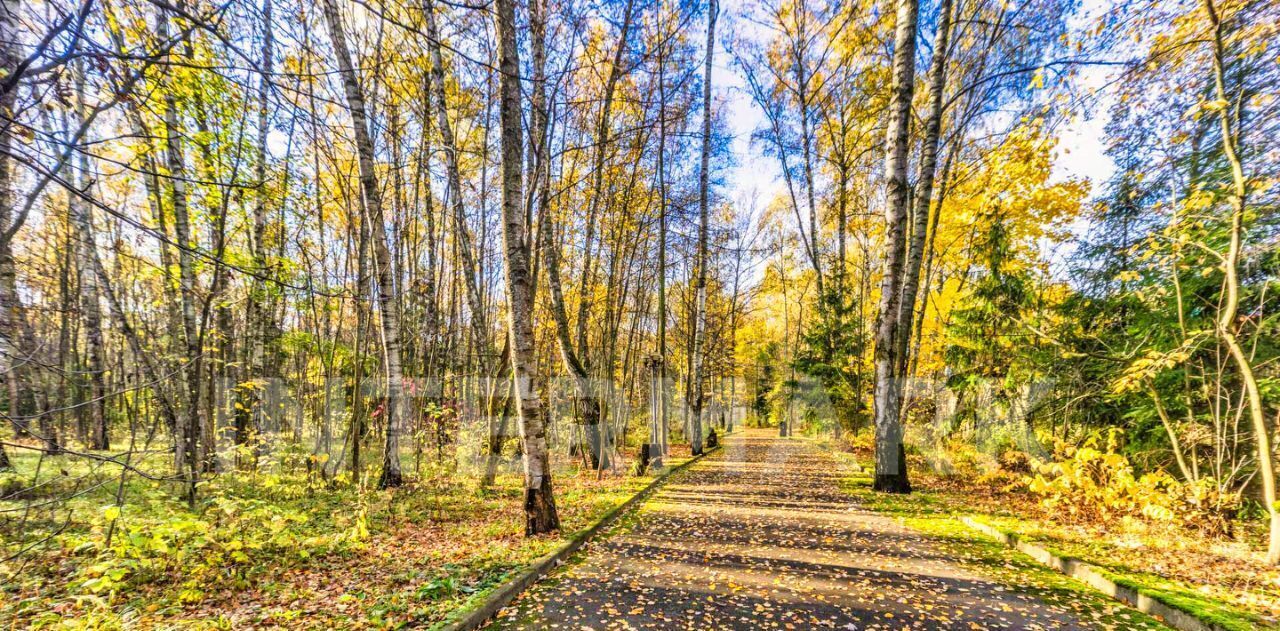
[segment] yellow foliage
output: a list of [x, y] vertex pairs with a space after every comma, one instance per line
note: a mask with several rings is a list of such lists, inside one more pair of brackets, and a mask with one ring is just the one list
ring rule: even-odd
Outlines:
[[1112, 388], [1115, 393], [1120, 394], [1137, 391], [1160, 374], [1181, 364], [1187, 360], [1200, 340], [1196, 335], [1184, 341], [1179, 347], [1168, 351], [1152, 350], [1132, 361], [1117, 380], [1112, 384]]
[[1140, 519], [1150, 523], [1190, 527], [1220, 533], [1228, 527], [1227, 516], [1238, 506], [1239, 496], [1221, 493], [1210, 479], [1184, 484], [1161, 469], [1136, 476], [1129, 458], [1116, 451], [1116, 439], [1120, 430], [1113, 430], [1105, 446], [1099, 446], [1097, 435], [1080, 447], [1059, 445], [1060, 458], [1053, 462], [1038, 464], [1034, 475], [1023, 478], [1028, 490], [1041, 497], [1041, 503], [1056, 520], [1072, 523], [1108, 522], [1124, 519]]
[[[1088, 181], [1077, 179], [1055, 181], [1052, 174], [1056, 141], [1049, 136], [1041, 119], [1025, 120], [975, 161], [957, 164], [946, 197], [941, 205], [937, 231], [933, 241], [935, 278], [945, 278], [941, 285], [932, 287], [921, 333], [920, 371], [925, 374], [942, 368], [943, 325], [951, 319], [947, 315], [967, 297], [968, 287], [965, 271], [975, 265], [972, 246], [977, 238], [989, 233], [995, 220], [1002, 220], [1008, 233], [1012, 251], [1007, 271], [1043, 272], [1046, 268], [1044, 253], [1054, 245], [1071, 238], [1070, 226], [1082, 214], [1090, 186]], [[1065, 293], [1057, 290], [1047, 298]]]

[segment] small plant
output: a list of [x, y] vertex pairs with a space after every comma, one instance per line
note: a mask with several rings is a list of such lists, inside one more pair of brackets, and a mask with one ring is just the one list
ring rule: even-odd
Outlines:
[[1127, 518], [1140, 520], [1150, 524], [1162, 524], [1198, 529], [1210, 534], [1226, 534], [1230, 528], [1230, 520], [1239, 506], [1239, 495], [1222, 493], [1210, 479], [1184, 484], [1162, 470], [1136, 475], [1129, 459], [1117, 451], [1121, 431], [1113, 429], [1107, 433], [1105, 442], [1096, 434], [1079, 447], [1059, 446], [1060, 459], [1035, 467], [1035, 475], [1025, 478], [1028, 490], [1041, 497], [1041, 504], [1058, 520], [1074, 523], [1110, 522]]
[[82, 594], [109, 597], [133, 586], [166, 579], [178, 579], [178, 599], [183, 602], [200, 602], [207, 589], [221, 585], [241, 586], [267, 565], [291, 558], [300, 561], [318, 555], [360, 547], [369, 537], [366, 507], [362, 502], [349, 529], [315, 535], [307, 514], [264, 499], [218, 496], [200, 513], [181, 512], [162, 519], [130, 519], [115, 505], [103, 508], [89, 537], [75, 545], [73, 553], [93, 556], [92, 561], [84, 563], [72, 581], [73, 590]]
[[444, 576], [432, 580], [419, 586], [415, 593], [415, 598], [419, 600], [432, 601], [438, 600], [452, 595], [458, 592], [460, 588], [458, 579], [452, 576]]
[[1000, 452], [997, 458], [999, 469], [1004, 472], [1016, 474], [1030, 474], [1033, 468], [1031, 458], [1024, 452], [1015, 448], [1007, 448]]

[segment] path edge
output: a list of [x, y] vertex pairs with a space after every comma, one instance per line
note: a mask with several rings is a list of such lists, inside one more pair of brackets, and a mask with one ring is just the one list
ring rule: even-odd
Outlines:
[[619, 517], [644, 500], [671, 477], [723, 448], [722, 443], [678, 465], [666, 469], [632, 497], [612, 508], [586, 528], [575, 535], [559, 548], [535, 560], [515, 577], [491, 592], [478, 604], [453, 613], [443, 621], [431, 627], [432, 631], [469, 631], [479, 628], [526, 590], [580, 549], [591, 539], [616, 521]]
[[1193, 612], [1181, 608], [1144, 589], [1127, 584], [1103, 568], [1074, 557], [1057, 554], [1044, 547], [1030, 543], [1018, 533], [1001, 529], [982, 522], [970, 516], [961, 516], [960, 521], [969, 527], [993, 539], [1030, 557], [1039, 563], [1086, 584], [1107, 596], [1142, 612], [1159, 618], [1165, 624], [1180, 631], [1226, 631], [1225, 627], [1202, 619]]

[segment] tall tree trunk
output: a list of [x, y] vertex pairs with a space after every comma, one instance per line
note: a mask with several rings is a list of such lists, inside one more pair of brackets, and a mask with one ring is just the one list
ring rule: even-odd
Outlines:
[[[91, 206], [76, 194], [72, 194], [69, 206], [72, 223], [77, 235], [75, 250], [80, 279], [81, 314], [86, 338], [86, 369], [88, 373], [87, 403], [90, 422], [89, 448], [100, 450], [110, 449], [105, 406], [105, 367], [103, 347], [103, 336], [97, 279], [90, 263], [95, 241]], [[82, 122], [87, 115], [87, 105], [84, 100], [85, 80], [83, 64], [77, 63], [75, 82], [78, 116]], [[81, 152], [78, 161], [75, 186], [85, 195], [90, 185], [88, 157], [86, 152]]]
[[[188, 206], [187, 184], [177, 101], [174, 88], [170, 87], [164, 93], [164, 121], [167, 163], [179, 270], [179, 291], [182, 337], [184, 342], [186, 386], [188, 404], [178, 425], [175, 441], [175, 468], [180, 472], [187, 471], [187, 500], [194, 503], [199, 470], [198, 435], [200, 426], [201, 350], [196, 313], [195, 276]], [[169, 38], [169, 17], [167, 9], [160, 9], [156, 33], [163, 42]]]
[[1203, 8], [1211, 26], [1214, 89], [1218, 100], [1225, 105], [1218, 111], [1224, 153], [1230, 166], [1233, 188], [1229, 199], [1231, 206], [1228, 249], [1223, 259], [1225, 295], [1217, 323], [1219, 335], [1227, 347], [1244, 385], [1249, 416], [1254, 431], [1263, 501], [1270, 515], [1270, 531], [1267, 560], [1270, 565], [1280, 565], [1280, 508], [1277, 504], [1277, 487], [1275, 473], [1275, 457], [1272, 450], [1270, 429], [1264, 415], [1262, 397], [1250, 358], [1237, 338], [1240, 278], [1239, 272], [1247, 194], [1247, 182], [1237, 143], [1236, 130], [1231, 119], [1231, 107], [1225, 83], [1224, 60], [1225, 52], [1223, 25], [1213, 0], [1203, 0]]
[[920, 167], [912, 210], [911, 237], [902, 275], [900, 303], [898, 309], [896, 361], [899, 384], [909, 376], [907, 369], [910, 365], [908, 355], [912, 333], [916, 300], [920, 285], [922, 265], [930, 222], [930, 215], [943, 114], [943, 107], [951, 25], [952, 0], [942, 0], [933, 57], [929, 75], [929, 105], [921, 150]]
[[[476, 345], [483, 350], [488, 348], [488, 328], [477, 273], [478, 265], [474, 255], [463, 203], [459, 157], [460, 152], [453, 130], [447, 107], [443, 56], [433, 0], [427, 0], [425, 10], [431, 59], [431, 85], [435, 99], [435, 124], [445, 151], [446, 181], [455, 229], [458, 252], [466, 285], [466, 297], [471, 314], [472, 330]], [[484, 352], [479, 355], [483, 362]]]
[[[159, 258], [165, 272], [162, 285], [163, 309], [170, 339], [169, 344], [172, 356], [180, 357], [183, 353], [181, 300], [168, 273], [176, 266], [168, 236], [168, 225], [163, 206], [164, 191], [161, 179], [159, 163], [153, 153], [147, 152], [141, 157], [147, 174], [143, 179], [149, 211], [157, 223]], [[177, 439], [182, 434], [181, 425], [185, 418], [185, 410], [192, 404], [187, 398], [189, 393], [184, 381], [168, 379], [160, 380], [165, 372], [181, 374], [181, 367], [157, 364], [149, 375], [156, 383], [155, 390], [166, 403], [166, 421], [175, 440], [175, 461], [177, 456]], [[107, 300], [113, 319], [121, 329], [127, 328], [123, 303], [116, 298], [110, 284], [106, 269], [102, 267], [99, 279], [99, 288]], [[131, 103], [126, 109], [125, 116], [135, 137], [148, 138], [154, 136], [143, 120], [140, 108]], [[151, 355], [136, 353], [150, 364]]]
[[[62, 408], [56, 419], [45, 418], [51, 425], [44, 430], [47, 451], [51, 454], [59, 454], [62, 449], [58, 438], [60, 434], [65, 435], [70, 409], [78, 399], [77, 386], [70, 378], [76, 369], [73, 359], [74, 330], [72, 324], [72, 318], [78, 298], [73, 298], [73, 292], [79, 294], [79, 283], [77, 279], [73, 288], [72, 274], [84, 273], [76, 264], [76, 242], [78, 236], [69, 220], [63, 228], [61, 245], [62, 250], [59, 256], [59, 304], [61, 308], [58, 318], [58, 365], [63, 373], [59, 379], [58, 406]], [[68, 216], [72, 213], [68, 196]], [[64, 117], [64, 134], [68, 133]]]
[[532, 280], [530, 270], [531, 237], [526, 215], [522, 210], [522, 153], [520, 66], [516, 41], [514, 0], [496, 0], [499, 51], [503, 232], [511, 357], [524, 458], [526, 534], [531, 535], [554, 531], [560, 527], [554, 499], [546, 431], [546, 417], [541, 398], [534, 345]]
[[[575, 348], [571, 337], [564, 298], [559, 256], [555, 246], [554, 220], [544, 198], [540, 218], [542, 228], [539, 232], [540, 243], [533, 244], [541, 253], [541, 260], [546, 263], [556, 338], [564, 366], [571, 376], [578, 407], [578, 416], [584, 427], [591, 468], [599, 470], [608, 465], [600, 430], [600, 403], [586, 368], [582, 347]], [[537, 145], [539, 170], [549, 175], [549, 168], [546, 164], [549, 159], [544, 68], [545, 6], [535, 1], [531, 6], [531, 32], [535, 69], [533, 101], [533, 127], [531, 131], [533, 142]], [[534, 179], [541, 183], [541, 175]]]
[[[603, 464], [599, 427], [600, 417], [599, 401], [594, 391], [586, 368], [574, 347], [571, 337], [560, 272], [559, 257], [553, 236], [555, 231], [549, 223], [542, 236], [542, 257], [546, 264], [551, 303], [551, 309], [555, 324], [556, 338], [563, 362], [572, 379], [578, 406], [578, 414], [586, 434], [592, 467], [599, 470]], [[544, 221], [551, 222], [548, 216]]]
[[246, 323], [248, 348], [245, 359], [245, 369], [236, 388], [237, 398], [234, 415], [234, 443], [239, 446], [245, 446], [250, 439], [253, 416], [261, 413], [261, 391], [267, 377], [265, 354], [271, 334], [269, 299], [266, 278], [272, 272], [268, 260], [267, 231], [268, 227], [267, 200], [271, 194], [267, 184], [269, 116], [269, 92], [274, 59], [272, 14], [273, 8], [272, 0], [263, 0], [262, 8], [263, 30], [260, 61], [262, 74], [258, 88], [255, 181], [257, 188], [254, 198], [251, 233], [249, 244], [254, 273], [247, 298]]
[[907, 472], [900, 411], [900, 385], [897, 378], [898, 312], [901, 301], [901, 287], [908, 206], [910, 202], [910, 187], [907, 179], [910, 112], [914, 81], [916, 28], [918, 13], [917, 0], [897, 0], [896, 27], [887, 141], [886, 173], [888, 180], [886, 215], [886, 251], [874, 355], [876, 380], [874, 393], [875, 443], [876, 460], [874, 490], [895, 493], [909, 493], [911, 489]]
[[[653, 387], [657, 388], [656, 399], [653, 409], [653, 441], [658, 451], [655, 460], [667, 456], [667, 438], [670, 431], [667, 382], [667, 295], [666, 286], [667, 264], [667, 221], [666, 146], [667, 128], [666, 124], [667, 106], [665, 67], [666, 57], [665, 31], [661, 31], [663, 39], [658, 51], [659, 111], [659, 132], [657, 152], [657, 172], [659, 208], [657, 283], [657, 367]], [[660, 6], [658, 17], [660, 25], [664, 15]]]
[[89, 268], [80, 272], [96, 274], [97, 285], [103, 296], [119, 331], [133, 354], [145, 369], [146, 378], [156, 385], [154, 392], [161, 405], [162, 411], [169, 426], [175, 428], [179, 426], [181, 415], [178, 404], [174, 402], [169, 390], [159, 387], [165, 376], [164, 371], [155, 361], [152, 354], [143, 347], [139, 334], [130, 323], [125, 312], [125, 306], [112, 288], [107, 270], [100, 259], [95, 249], [88, 249]]
[[627, 0], [618, 39], [605, 85], [600, 113], [595, 130], [592, 181], [584, 234], [582, 266], [578, 281], [578, 297], [576, 331], [577, 367], [565, 356], [566, 365], [572, 374], [576, 397], [578, 418], [583, 427], [592, 467], [598, 470], [607, 465], [600, 427], [602, 417], [600, 395], [589, 376], [589, 367], [592, 363], [588, 342], [587, 327], [590, 308], [590, 284], [595, 268], [593, 253], [595, 234], [603, 203], [605, 160], [609, 150], [613, 108], [617, 86], [623, 74], [624, 57], [627, 50], [634, 14], [634, 0]]
[[693, 366], [689, 397], [692, 417], [690, 422], [692, 433], [690, 438], [692, 453], [699, 456], [703, 451], [702, 436], [702, 415], [704, 404], [703, 392], [706, 366], [704, 355], [706, 321], [709, 212], [709, 191], [712, 105], [711, 98], [712, 74], [718, 4], [717, 0], [710, 0], [708, 7], [708, 21], [704, 68], [703, 93], [703, 117], [701, 135], [701, 160], [699, 180], [699, 223], [695, 286], [695, 312], [690, 327], [694, 331], [693, 348]]
[[[797, 12], [798, 32], [795, 40], [802, 43], [795, 46], [794, 62], [796, 70], [797, 80], [796, 88], [802, 148], [802, 163], [809, 223], [809, 242], [807, 246], [810, 253], [820, 306], [825, 299], [824, 278], [819, 243], [820, 225], [818, 221], [815, 178], [813, 164], [814, 152], [810, 120], [810, 93], [808, 87], [810, 77], [804, 58], [804, 45], [809, 41], [805, 28], [808, 24], [807, 11], [802, 8]], [[800, 234], [803, 238], [803, 227]]]
[[[509, 429], [509, 420], [512, 413], [514, 395], [511, 379], [511, 352], [509, 339], [504, 344], [499, 360], [498, 371], [494, 381], [497, 385], [494, 389], [494, 397], [498, 386], [503, 388], [502, 401], [501, 405], [493, 405], [492, 410], [497, 414], [491, 414], [489, 435], [485, 446], [486, 462], [479, 484], [482, 489], [493, 485], [501, 458], [503, 446]], [[496, 415], [497, 419], [491, 418]]]
[[[422, 148], [418, 161], [419, 179], [425, 201], [426, 259], [425, 279], [422, 285], [425, 310], [424, 318], [426, 354], [425, 365], [427, 378], [443, 379], [443, 359], [440, 355], [440, 311], [438, 287], [439, 280], [437, 255], [438, 251], [435, 198], [428, 173], [433, 144], [429, 132], [424, 130]], [[431, 120], [432, 105], [430, 73], [423, 73], [424, 117]]]
[[634, 0], [627, 0], [617, 46], [605, 85], [600, 115], [597, 121], [594, 160], [592, 173], [593, 183], [588, 204], [583, 246], [583, 258], [582, 271], [579, 277], [579, 300], [577, 312], [577, 346], [585, 366], [590, 361], [587, 345], [587, 320], [590, 304], [588, 289], [594, 268], [592, 251], [596, 226], [603, 192], [604, 162], [609, 147], [613, 104], [617, 85], [622, 75], [623, 58], [626, 52], [634, 10]]
[[[12, 241], [18, 229], [20, 220], [15, 214], [14, 178], [11, 172], [10, 156], [13, 146], [13, 131], [16, 126], [16, 101], [19, 83], [14, 77], [22, 61], [21, 43], [24, 27], [18, 22], [22, 3], [18, 0], [3, 0], [0, 4], [0, 71], [11, 84], [0, 93], [0, 371], [6, 383], [7, 407], [6, 413], [16, 430], [22, 430], [17, 419], [21, 414], [18, 403], [24, 395], [25, 366], [19, 348], [19, 322], [21, 317], [16, 282], [16, 269], [12, 248]], [[12, 468], [5, 447], [0, 444], [0, 471]]]
[[[372, 287], [371, 276], [368, 270], [368, 234], [369, 230], [367, 217], [360, 217], [358, 226], [348, 227], [348, 243], [355, 238], [356, 280], [357, 284], [354, 305], [356, 313], [356, 329], [354, 343], [354, 359], [352, 405], [348, 431], [351, 448], [350, 471], [354, 480], [358, 482], [361, 474], [361, 451], [365, 428], [366, 404], [364, 394], [365, 378], [364, 353], [368, 343], [371, 314]], [[348, 214], [356, 214], [348, 207]]]
[[403, 483], [399, 450], [399, 436], [403, 398], [403, 382], [400, 353], [400, 327], [393, 264], [387, 239], [381, 191], [378, 185], [374, 161], [374, 148], [370, 134], [364, 98], [353, 67], [335, 0], [324, 0], [323, 7], [343, 85], [356, 142], [361, 187], [367, 210], [374, 267], [377, 277], [383, 351], [385, 440], [383, 454], [383, 468], [379, 483], [380, 488], [398, 487]]
[[[947, 198], [954, 158], [958, 152], [960, 144], [958, 137], [948, 150], [947, 155], [937, 176], [937, 195], [931, 204], [940, 210], [932, 213], [924, 247], [924, 257], [921, 283], [923, 290], [919, 295], [919, 303], [911, 336], [907, 370], [908, 374], [915, 374], [919, 363], [919, 352], [922, 341], [924, 320], [928, 307], [931, 286], [934, 279], [935, 262], [937, 257], [935, 245], [942, 207]], [[946, 277], [940, 273], [935, 291], [940, 294]]]
[[[202, 406], [199, 416], [197, 444], [197, 460], [200, 473], [211, 473], [217, 469], [216, 413], [221, 407], [225, 394], [222, 388], [217, 387], [217, 378], [231, 374], [233, 366], [234, 345], [233, 314], [224, 294], [230, 281], [230, 271], [224, 262], [227, 248], [227, 225], [229, 192], [223, 185], [216, 185], [220, 188], [218, 201], [204, 205], [210, 214], [211, 246], [214, 261], [212, 279], [197, 318], [200, 344], [202, 354], [201, 365], [209, 367], [200, 378], [198, 384]], [[196, 125], [198, 154], [197, 179], [202, 182], [215, 182], [217, 178], [214, 152], [210, 139], [214, 136], [209, 126], [209, 112], [202, 91], [195, 91], [193, 98], [194, 121]], [[214, 331], [209, 344], [204, 344], [209, 328], [209, 311], [216, 305]], [[188, 58], [194, 58], [194, 47], [189, 37], [185, 37], [184, 52]], [[202, 357], [207, 354], [212, 360], [207, 362]], [[229, 176], [235, 180], [235, 171]]]

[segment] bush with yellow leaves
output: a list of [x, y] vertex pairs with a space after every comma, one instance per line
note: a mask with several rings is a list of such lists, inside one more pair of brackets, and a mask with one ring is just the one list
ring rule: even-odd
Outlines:
[[1078, 446], [1058, 445], [1056, 461], [1036, 464], [1033, 476], [1025, 478], [1028, 490], [1040, 497], [1041, 504], [1057, 520], [1069, 523], [1110, 523], [1118, 520], [1139, 521], [1147, 524], [1189, 528], [1211, 535], [1230, 534], [1231, 520], [1240, 506], [1240, 494], [1221, 491], [1213, 481], [1204, 479], [1189, 483], [1181, 482], [1161, 469], [1136, 476], [1130, 460], [1116, 449], [1121, 431], [1114, 429], [1107, 433], [1105, 441], [1097, 434]]

